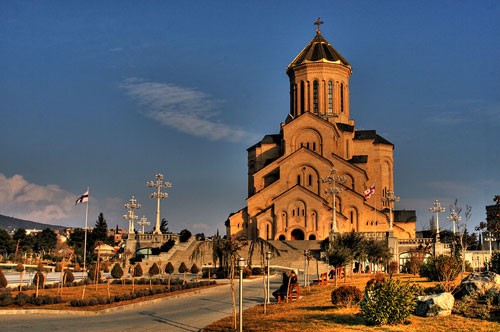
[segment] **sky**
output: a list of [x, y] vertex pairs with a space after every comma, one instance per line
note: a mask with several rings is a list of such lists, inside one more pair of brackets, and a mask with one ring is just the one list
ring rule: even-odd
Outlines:
[[500, 65], [500, 2], [492, 0], [458, 1], [289, 1], [0, 1], [0, 214], [49, 224], [83, 227], [85, 222], [85, 204], [74, 205], [76, 198], [90, 188], [88, 225], [92, 227], [102, 211], [109, 227], [127, 228], [124, 205], [133, 195], [142, 206], [135, 213], [152, 221], [146, 230], [153, 229], [157, 202], [148, 195], [154, 191], [145, 184], [159, 172], [172, 184], [161, 204], [161, 217], [167, 219], [172, 232], [188, 228], [192, 233], [225, 234], [224, 222], [230, 214], [244, 208], [247, 191], [247, 148], [258, 142], [264, 135], [277, 133], [289, 110], [288, 79], [284, 69], [315, 35], [315, 21], [321, 16], [323, 35], [353, 66], [350, 88], [351, 115], [358, 129], [372, 129], [395, 145], [395, 194], [401, 198], [395, 209], [417, 210], [417, 229], [428, 228], [433, 201], [438, 199], [448, 211], [440, 214], [441, 228], [450, 228], [448, 207], [457, 199], [460, 206], [472, 206], [472, 227], [485, 219], [485, 206], [494, 204], [492, 196], [500, 194]]

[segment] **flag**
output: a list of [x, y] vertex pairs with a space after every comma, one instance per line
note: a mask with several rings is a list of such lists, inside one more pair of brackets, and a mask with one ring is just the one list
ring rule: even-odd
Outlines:
[[88, 190], [83, 194], [76, 200], [75, 205], [80, 204], [78, 203], [88, 202], [89, 196], [89, 192]]
[[364, 191], [364, 193], [365, 199], [369, 199], [375, 192], [375, 184], [373, 184], [373, 185]]

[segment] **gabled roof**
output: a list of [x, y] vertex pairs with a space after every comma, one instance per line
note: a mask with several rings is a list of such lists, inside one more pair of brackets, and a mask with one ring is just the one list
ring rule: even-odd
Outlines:
[[281, 141], [281, 134], [267, 134], [269, 135], [265, 135], [263, 139], [257, 143], [246, 149], [248, 151], [264, 144], [275, 144], [279, 145]]
[[291, 68], [305, 63], [316, 62], [326, 62], [337, 63], [345, 66], [351, 68], [350, 63], [336, 50], [333, 47], [321, 34], [319, 30], [315, 36], [287, 67], [287, 71]]

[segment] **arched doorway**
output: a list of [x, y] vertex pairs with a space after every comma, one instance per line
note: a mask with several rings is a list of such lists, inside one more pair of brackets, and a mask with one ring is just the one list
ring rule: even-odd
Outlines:
[[285, 235], [280, 235], [279, 238], [280, 241], [285, 241], [286, 240]]
[[316, 236], [314, 234], [310, 234], [312, 235], [309, 235], [309, 240], [316, 240]]
[[305, 236], [303, 231], [299, 229], [294, 229], [291, 233], [291, 240], [304, 240], [304, 238]]

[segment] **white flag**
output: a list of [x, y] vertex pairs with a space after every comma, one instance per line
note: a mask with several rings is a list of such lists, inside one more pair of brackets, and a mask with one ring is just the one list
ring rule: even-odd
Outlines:
[[75, 205], [80, 204], [78, 203], [88, 202], [89, 196], [89, 192], [88, 190], [83, 194], [76, 200]]
[[364, 191], [364, 193], [365, 199], [369, 199], [375, 192], [375, 184], [373, 184], [373, 185]]

